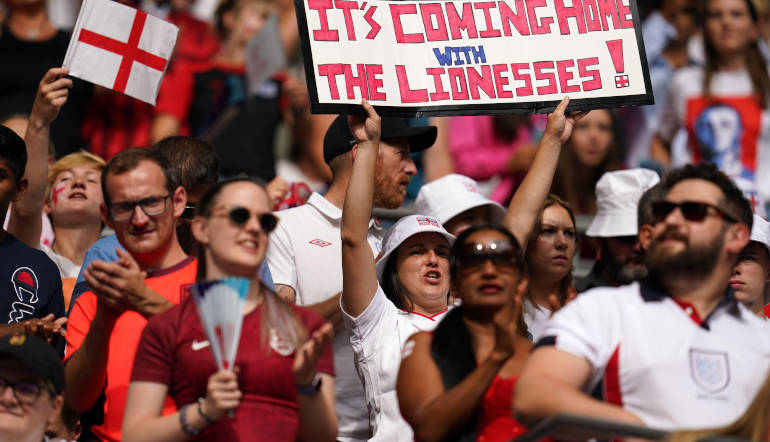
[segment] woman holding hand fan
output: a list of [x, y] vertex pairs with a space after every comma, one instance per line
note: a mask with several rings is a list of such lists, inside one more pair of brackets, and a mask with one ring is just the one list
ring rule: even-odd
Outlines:
[[[317, 314], [301, 307], [286, 304], [260, 283], [257, 272], [265, 257], [269, 232], [276, 226], [277, 218], [270, 213], [269, 197], [262, 187], [247, 179], [236, 179], [219, 183], [204, 194], [198, 205], [199, 216], [193, 221], [192, 232], [201, 245], [198, 279], [226, 281], [218, 284], [195, 284], [196, 297], [188, 296], [177, 306], [151, 319], [144, 330], [136, 356], [126, 404], [123, 426], [123, 440], [158, 441], [195, 440], [267, 440], [271, 441], [334, 440], [337, 433], [335, 406], [333, 361], [330, 346], [332, 328]], [[233, 291], [230, 277], [247, 278], [243, 303], [241, 334], [232, 369], [217, 369], [217, 365], [230, 367], [226, 360], [228, 337], [211, 332], [212, 310], [217, 310], [223, 330], [237, 323], [239, 309], [227, 292]], [[175, 403], [178, 410], [174, 415], [160, 416], [168, 395]], [[211, 355], [215, 345], [218, 356]]]

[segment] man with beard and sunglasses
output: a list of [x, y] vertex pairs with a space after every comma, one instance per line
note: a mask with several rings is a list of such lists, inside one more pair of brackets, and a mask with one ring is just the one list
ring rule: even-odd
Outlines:
[[[101, 210], [105, 223], [114, 230], [119, 243], [125, 250], [117, 249], [119, 262], [93, 261], [85, 272], [85, 279], [90, 290], [78, 298], [71, 310], [68, 323], [65, 371], [68, 386], [64, 397], [77, 411], [86, 411], [95, 404], [103, 389], [105, 394], [104, 423], [91, 429], [99, 440], [120, 440], [123, 412], [134, 354], [147, 319], [179, 303], [184, 286], [194, 281], [197, 268], [196, 261], [185, 253], [177, 239], [176, 224], [186, 208], [186, 194], [167, 158], [153, 149], [133, 148], [119, 153], [105, 165], [101, 180], [104, 200]], [[168, 402], [166, 410], [174, 406]]]
[[596, 184], [597, 212], [586, 232], [587, 236], [597, 238], [600, 246], [599, 256], [588, 275], [576, 285], [578, 292], [583, 292], [596, 287], [617, 287], [645, 277], [647, 271], [643, 261], [644, 255], [637, 237], [637, 204], [644, 191], [659, 182], [659, 176], [649, 169], [630, 169], [628, 170], [606, 172]]
[[[267, 260], [277, 291], [284, 298], [314, 310], [335, 326], [333, 346], [335, 360], [337, 405], [339, 428], [338, 441], [366, 440], [369, 436], [369, 417], [366, 405], [364, 388], [355, 369], [349, 334], [344, 326], [340, 303], [342, 279], [340, 230], [343, 204], [358, 145], [351, 132], [346, 115], [341, 115], [336, 118], [327, 130], [324, 139], [324, 158], [332, 172], [332, 183], [324, 196], [314, 192], [303, 206], [277, 212], [280, 222], [270, 237]], [[434, 126], [409, 127], [401, 118], [382, 118], [381, 140], [376, 166], [374, 189], [374, 206], [389, 209], [399, 208], [403, 202], [410, 179], [417, 171], [409, 152], [423, 151], [433, 145], [438, 131]], [[380, 251], [385, 230], [372, 218], [368, 230], [368, 241], [375, 257]]]
[[[554, 315], [526, 365], [517, 386], [514, 403], [517, 415], [528, 425], [560, 412], [572, 413], [646, 425], [664, 430], [714, 427], [731, 423], [745, 411], [765, 378], [770, 361], [770, 330], [765, 322], [736, 300], [728, 284], [738, 257], [748, 242], [753, 219], [750, 205], [738, 188], [712, 164], [698, 164], [674, 170], [663, 180], [664, 198], [652, 202], [653, 224], [646, 259], [649, 275], [641, 281], [620, 288], [597, 288], [585, 293]], [[587, 396], [598, 385], [602, 389], [604, 402]]]

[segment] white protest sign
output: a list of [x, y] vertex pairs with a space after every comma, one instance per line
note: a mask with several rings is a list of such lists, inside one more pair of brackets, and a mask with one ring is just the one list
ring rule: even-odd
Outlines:
[[70, 75], [112, 89], [154, 105], [162, 78], [172, 54], [178, 33], [178, 28], [174, 25], [130, 7], [110, 0], [84, 0], [77, 20], [63, 65], [70, 69]]
[[570, 95], [572, 109], [652, 104], [652, 94], [642, 40], [638, 14], [634, 0], [514, 0], [486, 1], [295, 0], [312, 111], [318, 113], [338, 113], [366, 98], [382, 113], [394, 115], [430, 115], [538, 112], [554, 109], [563, 96]]
[[250, 94], [257, 94], [262, 84], [287, 66], [287, 60], [281, 39], [277, 13], [273, 13], [268, 18], [260, 29], [250, 40], [246, 49], [246, 62], [248, 86]]

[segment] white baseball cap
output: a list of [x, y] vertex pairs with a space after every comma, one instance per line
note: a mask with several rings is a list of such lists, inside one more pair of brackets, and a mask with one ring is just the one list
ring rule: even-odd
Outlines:
[[436, 217], [442, 224], [447, 222], [464, 211], [487, 205], [491, 207], [491, 224], [500, 224], [505, 216], [506, 210], [502, 205], [485, 197], [480, 193], [476, 181], [468, 177], [457, 174], [449, 174], [423, 185], [420, 190], [415, 201], [415, 211]]
[[456, 237], [446, 231], [438, 220], [434, 217], [423, 215], [410, 215], [401, 218], [391, 227], [385, 235], [382, 242], [382, 251], [380, 256], [376, 263], [376, 268], [378, 279], [381, 279], [389, 258], [392, 253], [405, 241], [409, 238], [417, 234], [424, 233], [438, 233], [445, 237], [451, 247]]
[[606, 172], [596, 184], [597, 212], [586, 232], [586, 236], [597, 237], [616, 237], [637, 235], [638, 231], [637, 222], [637, 210], [638, 202], [644, 192], [659, 182], [659, 176], [654, 172], [647, 169], [638, 168], [634, 169]]
[[760, 216], [754, 213], [753, 218], [753, 223], [750, 236], [750, 241], [755, 241], [760, 243], [764, 245], [770, 254], [770, 222], [769, 222]]

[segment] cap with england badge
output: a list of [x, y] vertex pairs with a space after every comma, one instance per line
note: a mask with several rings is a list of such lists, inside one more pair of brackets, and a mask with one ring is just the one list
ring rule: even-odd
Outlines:
[[[409, 142], [410, 152], [416, 152], [424, 150], [432, 146], [437, 136], [437, 126], [409, 126], [402, 118], [390, 117], [381, 117], [381, 139], [386, 140], [391, 139], [406, 138]], [[349, 127], [346, 115], [338, 115], [327, 130], [324, 137], [323, 150], [324, 159], [327, 164], [334, 158], [351, 150], [356, 143]]]
[[637, 208], [639, 200], [645, 191], [660, 181], [657, 173], [648, 169], [637, 168], [625, 170], [605, 172], [596, 184], [596, 198], [597, 212], [586, 232], [588, 237], [612, 237], [633, 236], [638, 234], [637, 217]]
[[61, 360], [53, 347], [37, 336], [24, 334], [14, 334], [0, 338], [0, 357], [9, 356], [15, 359], [27, 370], [47, 380], [51, 381], [57, 394], [59, 394], [64, 390], [65, 382], [63, 366]]
[[422, 233], [437, 233], [443, 236], [449, 244], [450, 249], [454, 242], [455, 236], [446, 231], [440, 222], [434, 217], [423, 215], [410, 215], [400, 218], [386, 233], [382, 242], [382, 251], [376, 263], [377, 278], [381, 279], [390, 256], [404, 241], [415, 235]]

